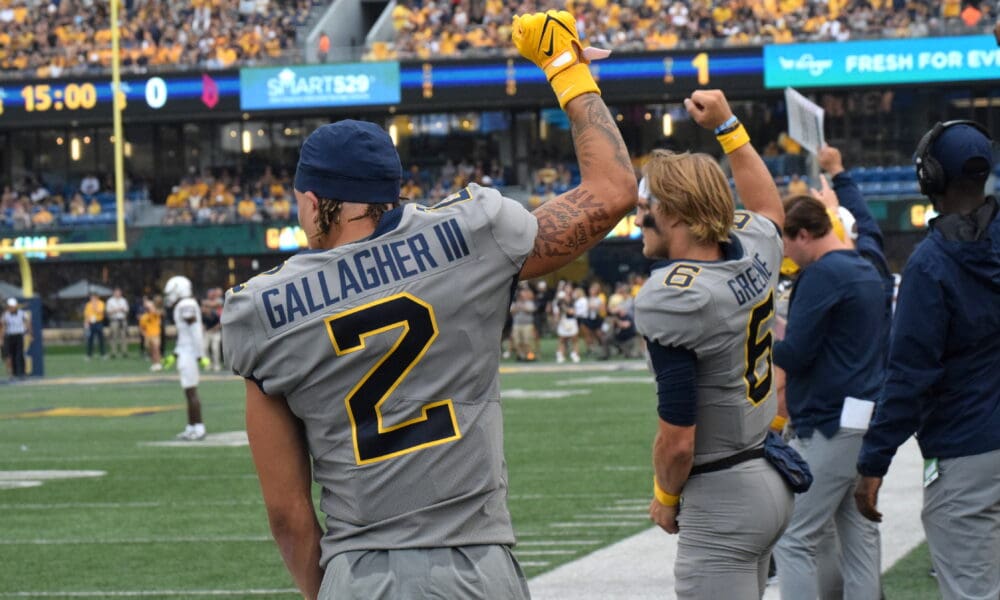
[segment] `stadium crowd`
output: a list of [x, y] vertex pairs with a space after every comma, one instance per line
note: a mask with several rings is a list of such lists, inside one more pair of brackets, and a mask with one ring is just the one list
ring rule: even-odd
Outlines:
[[719, 2], [700, 0], [620, 0], [528, 1], [508, 4], [497, 0], [471, 1], [399, 0], [392, 12], [394, 40], [373, 43], [366, 57], [372, 60], [517, 54], [510, 42], [511, 19], [515, 13], [565, 8], [576, 16], [578, 31], [589, 44], [624, 51], [663, 50], [677, 47], [714, 45], [733, 46], [862, 38], [906, 38], [984, 32], [992, 28], [994, 6], [979, 0], [822, 0], [730, 0]]
[[[139, 73], [160, 66], [167, 68], [227, 68], [237, 64], [246, 65], [282, 58], [295, 51], [297, 29], [306, 23], [314, 3], [310, 0], [242, 0], [238, 2], [217, 0], [190, 0], [175, 2], [128, 0], [123, 3], [121, 42], [122, 66]], [[111, 63], [111, 37], [108, 4], [91, 0], [4, 0], [0, 5], [0, 69], [5, 77], [54, 77], [105, 70]]]

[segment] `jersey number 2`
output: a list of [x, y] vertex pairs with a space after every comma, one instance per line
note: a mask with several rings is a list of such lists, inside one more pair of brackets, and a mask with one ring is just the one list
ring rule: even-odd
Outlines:
[[[772, 335], [769, 330], [762, 338], [760, 334], [762, 327], [774, 314], [773, 290], [765, 299], [753, 308], [747, 323], [747, 334], [745, 350], [746, 365], [744, 375], [748, 402], [756, 406], [766, 399], [771, 390], [772, 378]], [[762, 375], [758, 375], [759, 369], [758, 365], [762, 359], [766, 362]]]
[[401, 293], [328, 318], [328, 333], [338, 356], [365, 350], [367, 337], [399, 328], [403, 329], [396, 342], [375, 364], [348, 393], [345, 402], [351, 425], [357, 464], [363, 465], [395, 457], [425, 448], [454, 441], [461, 437], [452, 401], [448, 399], [431, 402], [421, 406], [421, 416], [387, 427], [383, 422], [382, 405], [422, 358], [438, 335], [438, 329], [432, 306], [407, 293]]

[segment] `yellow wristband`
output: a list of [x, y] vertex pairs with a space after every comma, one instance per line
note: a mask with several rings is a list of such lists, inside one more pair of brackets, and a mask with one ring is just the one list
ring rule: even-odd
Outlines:
[[717, 139], [726, 154], [729, 154], [750, 142], [750, 137], [741, 123], [734, 131], [718, 136]]
[[[550, 77], [550, 84], [557, 97], [561, 108], [565, 109], [570, 100], [585, 93], [591, 92], [601, 94], [587, 64], [579, 62], [569, 67], [558, 71]], [[546, 67], [547, 77], [550, 69]]]
[[654, 498], [661, 504], [668, 507], [677, 506], [679, 503], [679, 496], [670, 494], [660, 488], [654, 475]]
[[780, 415], [776, 415], [773, 419], [770, 425], [771, 429], [779, 432], [783, 430], [787, 423], [788, 419]]

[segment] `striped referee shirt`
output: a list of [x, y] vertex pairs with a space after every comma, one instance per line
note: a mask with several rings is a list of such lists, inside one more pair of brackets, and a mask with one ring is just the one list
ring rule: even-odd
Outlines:
[[25, 327], [26, 314], [21, 308], [13, 313], [7, 310], [3, 311], [2, 321], [4, 326], [4, 335], [22, 335], [26, 333], [26, 325]]

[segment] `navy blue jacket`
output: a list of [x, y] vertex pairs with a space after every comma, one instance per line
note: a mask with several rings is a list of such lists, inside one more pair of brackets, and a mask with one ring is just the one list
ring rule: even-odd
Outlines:
[[855, 216], [858, 237], [855, 243], [857, 252], [872, 263], [882, 279], [886, 301], [887, 325], [884, 335], [888, 339], [894, 289], [894, 280], [884, 252], [883, 236], [875, 218], [871, 213], [858, 186], [845, 170], [832, 178], [832, 185], [840, 204]]
[[882, 280], [872, 265], [853, 250], [841, 250], [827, 253], [801, 271], [791, 297], [786, 338], [773, 346], [773, 361], [787, 372], [786, 403], [796, 433], [802, 437], [811, 437], [814, 430], [819, 430], [829, 439], [839, 430], [841, 413], [846, 396], [875, 401], [878, 397], [884, 374], [885, 345], [882, 335], [886, 318]]
[[859, 457], [858, 472], [866, 476], [884, 476], [897, 448], [915, 432], [924, 458], [950, 458], [974, 455], [1000, 449], [1000, 220], [995, 199], [991, 199], [977, 212], [978, 220], [951, 215], [932, 220], [929, 236], [917, 246], [904, 271], [892, 331], [887, 379]]

